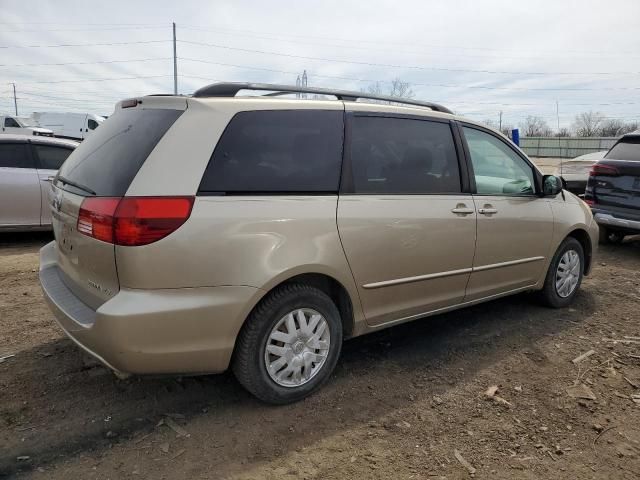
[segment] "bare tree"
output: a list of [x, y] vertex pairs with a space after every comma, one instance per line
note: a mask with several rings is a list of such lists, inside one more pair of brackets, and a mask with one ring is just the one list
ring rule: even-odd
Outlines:
[[578, 114], [575, 119], [574, 126], [574, 130], [578, 136], [585, 137], [591, 137], [600, 135], [601, 127], [604, 120], [603, 114], [599, 112], [590, 111]]
[[571, 132], [568, 128], [564, 127], [562, 127], [554, 133], [554, 137], [569, 137], [571, 136]]
[[366, 93], [373, 95], [385, 95], [398, 98], [404, 98], [409, 99], [413, 98], [415, 94], [411, 87], [411, 84], [403, 81], [397, 78], [391, 81], [391, 85], [386, 91], [381, 82], [376, 82], [367, 86]]
[[389, 95], [393, 97], [404, 98], [409, 99], [414, 98], [415, 94], [412, 89], [410, 83], [402, 81], [398, 78], [397, 79], [392, 80], [390, 89], [389, 90]]
[[495, 120], [489, 119], [485, 119], [480, 123], [482, 123], [488, 127], [495, 129], [498, 129], [498, 124]]
[[620, 132], [624, 129], [625, 125], [621, 120], [615, 119], [608, 119], [603, 121], [600, 127], [599, 131], [599, 135], [607, 137], [614, 137], [620, 135]]
[[502, 134], [510, 138], [511, 138], [512, 131], [515, 127], [513, 125], [509, 124], [503, 122], [502, 128], [500, 130]]
[[519, 125], [526, 137], [545, 136], [550, 136], [552, 132], [546, 121], [542, 118], [538, 116], [527, 116], [525, 120]]
[[383, 87], [382, 86], [381, 82], [378, 81], [372, 84], [371, 84], [367, 87], [366, 92], [367, 93], [374, 95], [384, 95]]
[[514, 127], [509, 124], [504, 123], [500, 129], [499, 123], [495, 120], [491, 119], [486, 119], [481, 122], [485, 125], [496, 130], [498, 130], [504, 135], [510, 138], [510, 134]]
[[635, 121], [625, 123], [619, 132], [618, 135], [622, 135], [628, 133], [634, 132], [639, 130], [640, 126], [639, 122]]

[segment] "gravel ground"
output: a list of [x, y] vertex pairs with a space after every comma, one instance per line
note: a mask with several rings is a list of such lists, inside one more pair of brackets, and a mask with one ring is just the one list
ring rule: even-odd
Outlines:
[[[0, 235], [0, 356], [15, 355], [0, 363], [0, 476], [37, 479], [206, 478], [252, 479], [437, 478], [613, 478], [640, 479], [640, 407], [631, 396], [640, 393], [640, 241], [603, 247], [572, 308], [554, 311], [537, 305], [534, 295], [524, 294], [397, 327], [349, 341], [333, 377], [322, 391], [302, 402], [284, 407], [265, 406], [243, 391], [229, 374], [188, 378], [132, 378], [122, 381], [80, 354], [79, 350], [61, 334], [41, 297], [37, 280], [37, 250], [51, 238], [48, 234], [10, 235]], [[576, 365], [571, 360], [591, 350], [595, 352]]]

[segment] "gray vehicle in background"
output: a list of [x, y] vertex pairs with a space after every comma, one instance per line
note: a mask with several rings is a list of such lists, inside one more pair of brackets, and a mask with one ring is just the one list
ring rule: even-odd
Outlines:
[[46, 230], [51, 229], [50, 197], [51, 183], [61, 165], [76, 147], [79, 142], [38, 136], [14, 135], [0, 135], [0, 231], [9, 230], [13, 231]]

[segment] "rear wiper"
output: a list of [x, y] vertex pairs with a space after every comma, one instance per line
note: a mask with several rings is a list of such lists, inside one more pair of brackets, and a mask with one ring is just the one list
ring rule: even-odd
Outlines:
[[63, 183], [63, 184], [72, 186], [83, 191], [92, 195], [96, 197], [97, 193], [88, 187], [85, 186], [76, 182], [70, 180], [60, 175], [59, 174], [56, 178]]

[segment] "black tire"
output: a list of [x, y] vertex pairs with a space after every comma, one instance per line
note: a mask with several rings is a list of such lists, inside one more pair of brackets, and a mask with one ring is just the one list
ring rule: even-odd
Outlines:
[[[584, 252], [582, 246], [579, 241], [572, 237], [568, 237], [561, 244], [555, 254], [550, 264], [545, 280], [543, 288], [540, 294], [542, 302], [547, 306], [554, 308], [561, 308], [570, 305], [579, 289], [583, 278], [584, 270]], [[580, 260], [580, 265], [578, 282], [573, 291], [568, 296], [563, 297], [557, 292], [556, 285], [556, 273], [560, 262], [564, 254], [569, 250], [573, 250], [577, 253]]]
[[[287, 404], [303, 399], [319, 388], [329, 377], [334, 369], [341, 351], [343, 337], [340, 313], [331, 298], [317, 288], [304, 284], [289, 284], [278, 288], [266, 296], [251, 313], [242, 328], [238, 337], [232, 361], [232, 370], [241, 385], [258, 398], [270, 404]], [[277, 384], [269, 375], [265, 361], [265, 351], [270, 333], [276, 324], [288, 313], [300, 308], [310, 308], [321, 314], [327, 323], [330, 334], [330, 343], [327, 357], [317, 374], [300, 386], [287, 387]]]
[[619, 244], [623, 241], [625, 236], [622, 232], [610, 229], [600, 225], [599, 230], [599, 243], [604, 244]]

